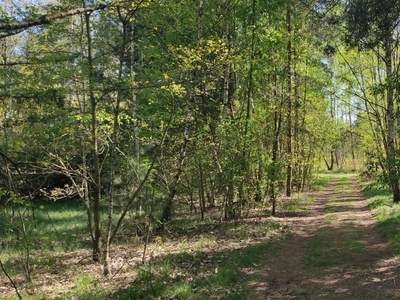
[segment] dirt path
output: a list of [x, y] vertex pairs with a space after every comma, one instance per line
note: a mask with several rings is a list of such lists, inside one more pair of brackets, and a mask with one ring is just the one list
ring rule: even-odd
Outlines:
[[400, 263], [393, 256], [379, 232], [376, 224], [360, 192], [354, 175], [333, 180], [321, 191], [314, 194], [315, 201], [307, 212], [300, 216], [279, 218], [280, 222], [286, 223], [291, 227], [293, 234], [290, 238], [286, 239], [278, 255], [266, 261], [264, 266], [252, 272], [254, 282], [250, 284], [248, 299], [361, 299], [365, 300], [374, 299], [400, 299]]

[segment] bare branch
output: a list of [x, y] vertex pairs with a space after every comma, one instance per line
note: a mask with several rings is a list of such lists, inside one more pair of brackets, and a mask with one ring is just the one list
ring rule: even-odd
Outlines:
[[20, 294], [16, 284], [15, 283], [6, 270], [1, 260], [0, 261], [0, 265], [1, 269], [6, 276], [9, 280], [14, 288], [17, 295], [19, 299], [22, 299], [22, 296]]

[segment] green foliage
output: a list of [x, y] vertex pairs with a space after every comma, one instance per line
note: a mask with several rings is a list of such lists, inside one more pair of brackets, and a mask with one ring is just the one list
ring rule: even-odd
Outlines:
[[[318, 189], [327, 183], [325, 177], [315, 177], [321, 155], [335, 152], [342, 168], [347, 167], [353, 129], [347, 120], [347, 102], [353, 100], [345, 83], [351, 82], [348, 70], [343, 71], [338, 49], [324, 52], [341, 39], [324, 18], [339, 15], [343, 6], [311, 8], [301, 2], [292, 2], [290, 33], [287, 22], [287, 2], [283, 0], [262, 2], [242, 1], [204, 1], [204, 8], [198, 7], [201, 2], [182, 0], [167, 1], [117, 2], [104, 11], [87, 15], [90, 24], [85, 24], [83, 15], [62, 20], [30, 31], [17, 41], [6, 40], [3, 59], [17, 63], [0, 69], [0, 113], [3, 138], [0, 150], [13, 158], [20, 169], [24, 180], [15, 180], [14, 184], [21, 196], [12, 200], [25, 218], [30, 212], [21, 200], [32, 194], [38, 208], [32, 225], [35, 229], [25, 246], [48, 251], [52, 249], [70, 251], [90, 245], [82, 238], [88, 235], [86, 224], [86, 208], [92, 213], [95, 188], [100, 187], [101, 219], [105, 220], [106, 200], [115, 209], [110, 228], [115, 228], [115, 218], [131, 199], [138, 211], [126, 213], [136, 217], [134, 224], [122, 222], [121, 239], [130, 240], [129, 233], [143, 220], [153, 222], [153, 215], [163, 210], [163, 199], [174, 196], [175, 218], [167, 227], [175, 232], [188, 228], [204, 226], [209, 220], [239, 220], [256, 204], [265, 207], [285, 189], [288, 164], [292, 166], [294, 183], [301, 188], [314, 185]], [[175, 265], [158, 265], [146, 267], [140, 275], [139, 288], [125, 291], [131, 297], [205, 298], [208, 294], [197, 291], [190, 281], [174, 281], [166, 270], [175, 271]], [[200, 278], [200, 289], [216, 288], [227, 298], [241, 297], [244, 291], [233, 289], [240, 276], [239, 265], [251, 266], [269, 247], [261, 244], [232, 255], [237, 265]], [[34, 17], [44, 10], [59, 11], [72, 6], [68, 4], [29, 5], [18, 15]], [[249, 225], [241, 224], [234, 229], [227, 223], [226, 232], [244, 240], [253, 229]], [[296, 199], [278, 208], [286, 210], [303, 211], [311, 199]], [[12, 214], [7, 210], [4, 220], [16, 228], [8, 233], [14, 241], [23, 223], [11, 223]], [[191, 216], [180, 217], [178, 202], [191, 202]], [[198, 240], [197, 250], [216, 240], [208, 236]], [[150, 167], [154, 168], [140, 193], [135, 194]], [[359, 152], [364, 151], [372, 140], [360, 137]], [[99, 158], [100, 186], [96, 182], [95, 158]], [[287, 146], [289, 129], [292, 133], [293, 148], [290, 152]], [[76, 284], [95, 289], [89, 279]], [[171, 289], [165, 289], [164, 277], [172, 280]], [[366, 132], [366, 124], [359, 123], [358, 133]], [[86, 201], [86, 207], [78, 202], [66, 198], [78, 198]], [[292, 106], [292, 123], [289, 124], [289, 102]], [[42, 202], [43, 197], [64, 202]], [[375, 85], [375, 95], [385, 85]], [[0, 189], [9, 189], [5, 180]], [[1, 175], [8, 174], [4, 164]], [[91, 49], [93, 61], [87, 56]]]
[[378, 44], [385, 41], [388, 35], [395, 28], [398, 23], [398, 18], [400, 14], [400, 6], [397, 1], [387, 1], [383, 6], [382, 2], [373, 0], [365, 1], [354, 0], [348, 2], [347, 20], [348, 34], [346, 42], [351, 45], [360, 47], [362, 49], [366, 48], [370, 49], [374, 47]]
[[37, 249], [41, 248], [42, 243], [46, 241], [47, 237], [41, 235], [36, 223], [34, 208], [30, 202], [26, 203], [22, 198], [11, 192], [7, 192], [8, 197], [7, 206], [0, 211], [1, 229], [2, 248], [11, 249], [16, 253], [15, 261], [17, 262], [18, 267], [22, 269], [27, 282], [31, 282], [32, 278], [32, 273], [36, 266], [33, 259], [32, 254], [33, 249]]
[[379, 228], [385, 237], [388, 241], [396, 256], [400, 256], [400, 235], [398, 231], [400, 223], [400, 206], [397, 204], [393, 204], [391, 193], [390, 191], [384, 188], [380, 188], [372, 186], [368, 186], [368, 188], [364, 188], [363, 191], [364, 196], [366, 197], [371, 211], [378, 223]]

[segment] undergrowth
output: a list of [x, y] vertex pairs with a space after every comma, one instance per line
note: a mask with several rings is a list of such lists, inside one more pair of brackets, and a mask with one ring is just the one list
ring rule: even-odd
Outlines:
[[208, 299], [215, 297], [226, 299], [244, 299], [247, 291], [246, 282], [243, 278], [242, 268], [251, 267], [261, 262], [266, 258], [277, 252], [273, 243], [265, 242], [240, 249], [215, 253], [196, 252], [192, 254], [187, 252], [174, 256], [167, 257], [165, 260], [143, 266], [138, 277], [131, 287], [120, 290], [110, 296], [114, 299]]
[[[36, 217], [41, 236], [47, 241], [34, 248], [34, 255], [32, 259], [34, 278], [33, 284], [44, 284], [45, 278], [57, 280], [67, 275], [69, 284], [65, 284], [65, 290], [51, 290], [49, 295], [35, 287], [35, 296], [26, 296], [32, 289], [28, 288], [20, 293], [27, 299], [45, 299], [49, 297], [56, 299], [74, 298], [81, 299], [245, 299], [248, 283], [252, 281], [251, 275], [245, 275], [244, 269], [253, 268], [263, 264], [265, 260], [279, 253], [280, 241], [290, 235], [289, 229], [266, 215], [261, 206], [254, 215], [230, 222], [221, 222], [218, 218], [210, 217], [200, 220], [199, 216], [184, 215], [167, 224], [164, 233], [152, 232], [146, 262], [133, 264], [127, 263], [121, 272], [128, 272], [122, 276], [132, 278], [119, 284], [116, 279], [101, 279], [96, 272], [97, 267], [84, 257], [90, 249], [90, 242], [87, 231], [86, 218], [80, 203], [75, 201], [39, 202], [40, 210]], [[128, 249], [139, 257], [136, 261], [140, 261], [144, 236], [132, 234], [128, 222], [123, 229], [123, 237], [118, 239], [119, 246]], [[306, 211], [314, 198], [301, 195], [284, 204], [280, 209], [290, 212]], [[18, 279], [19, 268], [14, 262], [13, 245], [9, 244], [0, 254], [12, 276]], [[327, 184], [329, 178], [320, 178], [315, 183], [316, 190]], [[63, 259], [68, 259], [72, 264], [65, 263]], [[133, 258], [128, 256], [127, 262]], [[51, 280], [46, 285], [51, 286]], [[115, 253], [116, 258], [121, 254]], [[134, 239], [137, 243], [131, 244]]]
[[367, 201], [372, 213], [377, 221], [380, 229], [383, 234], [388, 241], [396, 256], [400, 258], [400, 234], [399, 230], [400, 224], [400, 204], [393, 203], [393, 198], [391, 192], [387, 189], [372, 185], [367, 185], [363, 190], [363, 194]]

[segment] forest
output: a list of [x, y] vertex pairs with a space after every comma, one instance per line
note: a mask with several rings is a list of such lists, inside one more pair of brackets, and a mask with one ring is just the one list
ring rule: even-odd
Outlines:
[[[106, 0], [102, 1], [82, 0], [2, 0], [0, 7], [0, 243], [0, 264], [3, 273], [19, 298], [22, 283], [34, 282], [39, 269], [46, 269], [49, 252], [72, 253], [80, 249], [83, 256], [79, 260], [102, 270], [92, 270], [109, 279], [120, 272], [114, 249], [134, 242], [143, 248], [138, 260], [151, 261], [151, 245], [161, 244], [163, 234], [179, 235], [189, 222], [214, 222], [223, 226], [243, 224], [254, 209], [274, 217], [283, 209], [282, 201], [311, 190], [322, 181], [321, 172], [352, 172], [375, 185], [390, 191], [390, 202], [400, 203], [399, 89], [400, 63], [400, 2], [393, 0], [267, 0]], [[68, 227], [62, 227], [63, 217]]]

